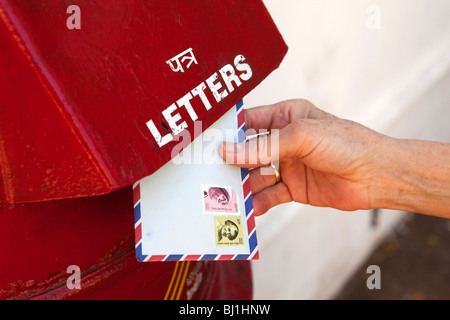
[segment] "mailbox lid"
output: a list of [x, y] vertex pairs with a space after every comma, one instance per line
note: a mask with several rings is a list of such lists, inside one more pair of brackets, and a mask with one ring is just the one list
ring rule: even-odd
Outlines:
[[[78, 1], [81, 14], [81, 29], [68, 30], [66, 23], [69, 15], [64, 1], [26, 1], [0, 0], [0, 37], [3, 49], [0, 54], [2, 73], [0, 77], [2, 101], [0, 111], [0, 156], [6, 200], [13, 203], [48, 200], [108, 193], [128, 185], [154, 172], [171, 159], [176, 140], [160, 146], [148, 126], [150, 119], [161, 136], [176, 136], [163, 112], [174, 106], [174, 111], [165, 114], [181, 117], [175, 124], [186, 123], [185, 131], [195, 138], [192, 109], [205, 130], [258, 84], [279, 65], [288, 49], [261, 0], [221, 1], [187, 1], [111, 0], [106, 7], [102, 2]], [[175, 72], [166, 62], [191, 48], [196, 61], [182, 72]], [[233, 83], [231, 91], [220, 72], [227, 65], [232, 65], [241, 84]], [[206, 81], [215, 75], [217, 79], [213, 83], [227, 96], [218, 102]], [[205, 84], [204, 95], [210, 104], [209, 109], [200, 96], [193, 95], [193, 89]], [[236, 59], [240, 56], [245, 57], [240, 60], [251, 68], [251, 72], [236, 69]], [[192, 94], [191, 109], [180, 106], [179, 99]]]

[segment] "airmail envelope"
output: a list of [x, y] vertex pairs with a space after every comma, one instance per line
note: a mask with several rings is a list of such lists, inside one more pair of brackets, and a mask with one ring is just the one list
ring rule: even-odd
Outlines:
[[134, 185], [134, 201], [136, 256], [139, 261], [219, 260], [239, 260], [258, 259], [258, 251], [253, 208], [247, 169], [225, 164], [218, 152], [219, 145], [223, 140], [241, 142], [245, 140], [244, 108], [241, 101], [199, 136], [177, 156], [152, 175], [142, 179]]

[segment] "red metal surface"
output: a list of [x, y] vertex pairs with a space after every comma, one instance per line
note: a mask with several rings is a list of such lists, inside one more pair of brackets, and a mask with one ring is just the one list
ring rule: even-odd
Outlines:
[[[11, 205], [0, 202], [0, 299], [189, 299], [248, 299], [252, 297], [250, 265], [248, 261], [232, 262], [174, 262], [140, 263], [135, 259], [134, 244], [132, 194], [131, 188], [126, 188], [107, 195], [76, 199], [60, 200], [40, 203]], [[70, 290], [66, 285], [66, 281], [73, 274], [66, 271], [71, 264], [81, 268], [81, 289]]]
[[[171, 132], [162, 125], [165, 120], [161, 112], [227, 64], [233, 67], [235, 56], [243, 54], [252, 71], [252, 77], [244, 81], [245, 72], [235, 69], [236, 75], [241, 77], [242, 84], [229, 91], [227, 97], [216, 104], [211, 91], [204, 91], [212, 106], [209, 110], [192, 99], [192, 105], [205, 130], [279, 65], [287, 49], [265, 8], [260, 0], [199, 1], [112, 0], [106, 5], [104, 1], [76, 0], [81, 9], [81, 30], [67, 30], [67, 0], [37, 1], [0, 0], [0, 235], [0, 299], [251, 299], [251, 275], [249, 262], [186, 262], [140, 263], [135, 260], [132, 193], [131, 184], [155, 171], [170, 159], [170, 152], [176, 141], [159, 147], [145, 123], [152, 119], [162, 134]], [[175, 73], [166, 65], [167, 60], [191, 46], [199, 63], [183, 73]], [[70, 275], [66, 269], [73, 264], [81, 268], [81, 289], [70, 290], [65, 283]], [[187, 108], [178, 108], [178, 112], [187, 123], [189, 132], [193, 136], [193, 127]], [[219, 77], [221, 88], [229, 88]]]
[[[246, 72], [235, 68], [234, 72], [241, 77], [242, 84], [227, 92], [228, 96], [217, 103], [209, 87], [203, 91], [212, 106], [208, 111], [199, 96], [192, 97], [191, 104], [205, 130], [278, 66], [288, 49], [260, 0], [161, 1], [147, 0], [110, 0], [107, 5], [102, 1], [76, 0], [81, 10], [81, 30], [69, 30], [66, 25], [68, 3], [60, 0], [42, 1], [0, 0], [0, 161], [6, 200], [11, 203], [18, 203], [105, 194], [127, 186], [152, 173], [169, 160], [175, 141], [159, 147], [146, 124], [151, 119], [163, 136], [171, 132], [162, 112], [212, 75], [218, 73], [217, 85], [223, 90], [228, 89], [218, 71], [229, 63], [233, 69], [237, 55], [242, 55], [252, 70], [251, 78], [244, 80]], [[192, 48], [198, 62], [185, 72], [172, 72], [166, 61], [188, 48]], [[193, 123], [187, 108], [179, 107], [176, 111], [188, 126], [187, 130], [194, 136]]]

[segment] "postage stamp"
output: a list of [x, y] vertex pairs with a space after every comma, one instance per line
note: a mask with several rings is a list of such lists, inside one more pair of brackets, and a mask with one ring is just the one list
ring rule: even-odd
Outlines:
[[236, 193], [229, 187], [216, 186], [206, 185], [201, 185], [202, 192], [203, 196], [203, 213], [210, 214], [234, 214], [238, 215], [239, 211], [238, 198]]
[[242, 222], [240, 217], [232, 216], [224, 216], [220, 215], [218, 216], [214, 216], [214, 220], [216, 236], [216, 247], [225, 246], [244, 246], [244, 239]]

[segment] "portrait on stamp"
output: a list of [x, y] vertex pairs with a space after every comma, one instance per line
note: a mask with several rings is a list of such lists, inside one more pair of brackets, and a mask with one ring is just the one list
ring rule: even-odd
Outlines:
[[203, 199], [203, 213], [218, 214], [218, 213], [233, 214], [239, 214], [238, 205], [238, 201], [236, 193], [232, 189], [228, 187], [212, 186], [202, 185]]
[[214, 219], [215, 223], [216, 239], [216, 246], [235, 246], [244, 245], [244, 241], [243, 236], [241, 219], [234, 216], [215, 216]]

